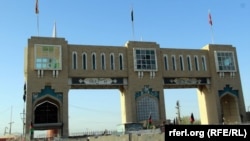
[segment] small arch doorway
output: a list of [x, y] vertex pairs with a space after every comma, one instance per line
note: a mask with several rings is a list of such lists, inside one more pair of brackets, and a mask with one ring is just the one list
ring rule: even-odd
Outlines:
[[49, 101], [45, 101], [37, 105], [34, 112], [35, 114], [34, 123], [38, 124], [43, 123], [57, 123], [58, 121], [58, 106], [55, 104]]

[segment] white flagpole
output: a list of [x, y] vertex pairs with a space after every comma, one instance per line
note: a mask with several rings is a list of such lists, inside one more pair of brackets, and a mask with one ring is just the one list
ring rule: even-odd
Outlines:
[[210, 30], [211, 28], [211, 39], [213, 45], [214, 43], [214, 37], [213, 33], [214, 35], [213, 30], [212, 24]]
[[39, 14], [37, 14], [37, 33], [39, 37]]

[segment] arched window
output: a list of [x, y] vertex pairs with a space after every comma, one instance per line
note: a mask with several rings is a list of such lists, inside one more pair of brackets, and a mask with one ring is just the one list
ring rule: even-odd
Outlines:
[[101, 53], [101, 69], [104, 70], [106, 69], [105, 56], [105, 54], [103, 53]]
[[175, 55], [172, 55], [172, 64], [173, 70], [177, 70], [176, 63]]
[[190, 71], [192, 71], [192, 66], [191, 57], [189, 56], [187, 56], [188, 69]]
[[72, 69], [76, 70], [77, 68], [77, 52], [74, 51], [72, 54]]
[[181, 54], [179, 57], [180, 61], [180, 65], [181, 71], [184, 71], [184, 67], [183, 56]]
[[111, 53], [110, 56], [110, 68], [111, 70], [115, 70], [115, 66], [114, 57], [114, 53]]
[[123, 70], [123, 54], [120, 53], [119, 56], [119, 69], [122, 70]]
[[87, 70], [87, 55], [88, 54], [84, 53], [82, 55], [82, 68], [83, 70]]
[[164, 62], [165, 70], [168, 70], [168, 56], [166, 55], [164, 55]]
[[196, 71], [199, 71], [199, 64], [198, 57], [196, 56], [194, 57], [195, 61], [195, 67]]
[[95, 70], [96, 70], [96, 54], [94, 53], [92, 53], [92, 69]]
[[207, 69], [206, 64], [206, 60], [205, 56], [202, 56], [202, 67], [203, 71], [206, 71]]
[[148, 119], [150, 114], [151, 114], [152, 119], [155, 120], [159, 120], [159, 103], [157, 98], [153, 97], [150, 95], [147, 94], [137, 99], [136, 103], [137, 107], [137, 118], [138, 122], [145, 120], [147, 120]]

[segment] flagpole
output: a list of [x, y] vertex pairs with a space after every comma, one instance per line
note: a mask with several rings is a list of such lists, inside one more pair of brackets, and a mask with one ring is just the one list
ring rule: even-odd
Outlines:
[[39, 11], [38, 0], [36, 0], [35, 7], [35, 13], [37, 16], [37, 27], [38, 37], [39, 35]]
[[134, 23], [132, 21], [132, 34], [133, 40], [135, 40], [134, 37], [135, 39], [134, 34]]
[[37, 14], [37, 33], [39, 37], [39, 14]]
[[210, 29], [211, 31], [211, 39], [213, 45], [214, 43], [214, 39], [213, 32], [213, 28], [212, 25]]

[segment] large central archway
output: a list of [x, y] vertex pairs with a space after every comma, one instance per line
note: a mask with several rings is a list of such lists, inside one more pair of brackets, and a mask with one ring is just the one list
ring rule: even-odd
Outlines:
[[[201, 119], [199, 109], [199, 107], [197, 95], [197, 88], [186, 88], [184, 89], [164, 89], [165, 104], [166, 114], [167, 119], [172, 123], [176, 121], [176, 118], [178, 118], [178, 116], [180, 116], [180, 118], [186, 117], [191, 115], [192, 112], [194, 116], [196, 121]], [[178, 103], [180, 105], [177, 105], [177, 101]], [[179, 113], [180, 115], [177, 114]]]
[[70, 135], [73, 135], [78, 133], [94, 131], [104, 131], [105, 129], [110, 130], [115, 130], [117, 125], [121, 123], [121, 114], [120, 91], [116, 89], [71, 89], [68, 94], [70, 95], [68, 96], [69, 102], [69, 125]]

